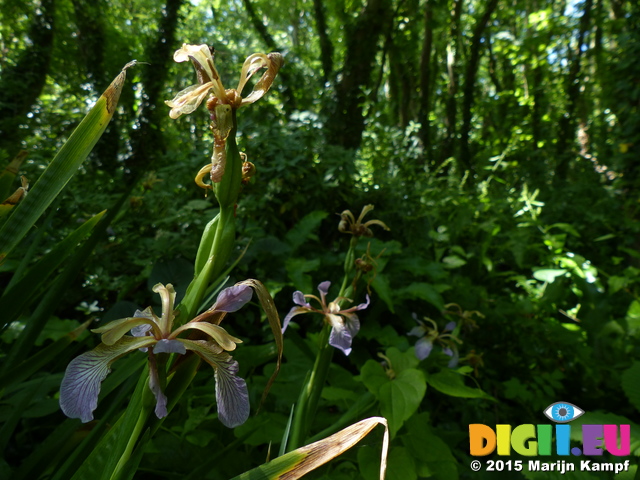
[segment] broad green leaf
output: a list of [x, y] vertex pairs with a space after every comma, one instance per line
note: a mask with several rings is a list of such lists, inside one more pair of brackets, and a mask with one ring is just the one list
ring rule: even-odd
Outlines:
[[427, 375], [427, 383], [435, 389], [447, 395], [456, 397], [471, 398], [493, 398], [478, 388], [472, 388], [464, 385], [463, 376], [450, 369], [445, 369], [435, 374], [431, 374]]
[[305, 272], [315, 271], [320, 266], [321, 261], [318, 257], [310, 260], [299, 258], [289, 257], [284, 264], [289, 278], [296, 289], [305, 292], [310, 292], [314, 290], [312, 283], [312, 277]]
[[637, 334], [638, 331], [640, 331], [640, 303], [638, 300], [634, 300], [630, 305], [627, 311], [626, 317], [627, 325], [629, 329], [631, 334]]
[[374, 360], [370, 359], [362, 366], [360, 379], [371, 393], [378, 398], [378, 396], [381, 386], [389, 382], [390, 380], [380, 363]]
[[402, 297], [409, 298], [417, 298], [426, 301], [434, 306], [439, 310], [444, 310], [444, 301], [438, 290], [432, 284], [421, 282], [414, 282], [407, 287], [402, 289], [398, 292]]
[[554, 282], [556, 278], [562, 276], [567, 273], [567, 269], [542, 269], [534, 271], [533, 275], [537, 280], [542, 281], [549, 283]]
[[317, 238], [313, 233], [320, 225], [320, 224], [329, 214], [324, 211], [317, 210], [311, 212], [303, 217], [284, 237], [294, 250], [303, 244], [309, 238]]
[[115, 111], [126, 76], [126, 70], [136, 63], [131, 61], [114, 80], [74, 131], [67, 141], [30, 190], [28, 195], [14, 208], [12, 213], [0, 230], [0, 263], [20, 241], [70, 180], [96, 143], [106, 128]]
[[394, 305], [394, 301], [392, 297], [392, 290], [388, 278], [383, 274], [378, 274], [372, 282], [372, 286], [378, 295], [385, 303], [391, 312], [395, 313]]
[[408, 434], [402, 437], [402, 441], [412, 455], [418, 460], [425, 463], [435, 479], [440, 480], [457, 480], [458, 476], [457, 462], [448, 445], [432, 431], [428, 414], [422, 413], [412, 417], [407, 424]]
[[[414, 459], [405, 447], [394, 447], [390, 449], [387, 466], [387, 478], [392, 479], [413, 480], [417, 479], [416, 463]], [[372, 448], [361, 448], [358, 453], [358, 461], [360, 472], [365, 480], [376, 480], [378, 477], [377, 464], [377, 452]]]
[[386, 350], [385, 354], [389, 361], [393, 372], [397, 375], [405, 370], [417, 367], [420, 362], [416, 356], [414, 347], [409, 348], [406, 352], [401, 352], [397, 347], [391, 347]]
[[423, 371], [415, 369], [409, 369], [400, 373], [392, 380], [380, 386], [378, 393], [378, 398], [380, 402], [381, 412], [388, 421], [390, 430], [392, 437], [401, 428], [405, 421], [409, 419], [415, 412], [420, 404], [426, 392], [426, 384]]

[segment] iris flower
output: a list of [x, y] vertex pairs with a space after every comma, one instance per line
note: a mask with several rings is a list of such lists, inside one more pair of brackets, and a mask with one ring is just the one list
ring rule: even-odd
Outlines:
[[[343, 297], [339, 297], [327, 305], [326, 298], [331, 282], [325, 281], [318, 285], [318, 289], [320, 293], [320, 298], [314, 295], [306, 295], [299, 291], [294, 292], [293, 297], [293, 301], [297, 306], [293, 307], [284, 319], [282, 331], [284, 332], [293, 317], [300, 314], [316, 312], [323, 315], [326, 322], [332, 326], [329, 341], [330, 345], [343, 351], [345, 355], [349, 355], [351, 351], [352, 338], [356, 335], [360, 328], [360, 323], [355, 311], [362, 310], [368, 307], [370, 300], [368, 294], [366, 297], [366, 303], [361, 304], [342, 311], [339, 304], [341, 300], [350, 300]], [[320, 305], [319, 309], [313, 307], [305, 301], [308, 298], [316, 300]]]
[[[101, 383], [110, 371], [111, 364], [120, 357], [138, 348], [149, 353], [149, 387], [157, 399], [155, 411], [158, 418], [167, 416], [167, 399], [162, 390], [156, 364], [156, 355], [163, 353], [186, 354], [187, 350], [194, 352], [213, 367], [216, 381], [216, 396], [219, 419], [225, 426], [232, 428], [241, 424], [248, 418], [250, 407], [246, 382], [237, 376], [238, 364], [229, 354], [241, 340], [232, 336], [219, 324], [227, 313], [235, 312], [251, 300], [253, 291], [248, 285], [236, 285], [222, 290], [211, 308], [189, 322], [173, 330], [175, 291], [172, 285], [156, 284], [152, 290], [161, 296], [162, 313], [159, 318], [149, 306], [143, 311], [137, 310], [133, 316], [114, 321], [91, 331], [102, 334], [102, 343], [92, 350], [77, 357], [68, 365], [60, 388], [60, 407], [68, 417], [81, 419], [85, 423], [91, 421], [97, 404]], [[206, 340], [195, 340], [177, 337], [188, 329], [197, 330]]]
[[441, 343], [442, 348], [442, 352], [450, 357], [449, 368], [453, 368], [457, 365], [459, 356], [456, 342], [460, 342], [460, 340], [451, 334], [456, 327], [456, 322], [452, 321], [447, 324], [441, 334], [438, 330], [437, 324], [432, 320], [427, 318], [426, 320], [434, 327], [430, 326], [421, 321], [416, 319], [419, 324], [410, 331], [407, 335], [422, 337], [416, 342], [415, 349], [416, 357], [420, 360], [427, 358], [431, 353], [435, 342]]
[[[174, 52], [174, 61], [179, 62], [191, 61], [196, 71], [197, 83], [181, 91], [172, 100], [164, 102], [172, 109], [169, 114], [172, 119], [176, 119], [183, 114], [189, 114], [196, 110], [211, 91], [211, 96], [206, 104], [211, 116], [211, 128], [214, 135], [214, 150], [211, 163], [201, 169], [196, 177], [196, 183], [203, 188], [212, 188], [201, 180], [208, 172], [213, 183], [220, 182], [225, 171], [226, 161], [225, 147], [227, 139], [235, 124], [233, 111], [241, 107], [255, 102], [267, 93], [284, 61], [281, 53], [254, 53], [245, 60], [237, 87], [233, 89], [225, 89], [215, 66], [212, 50], [206, 45], [195, 45], [183, 44], [182, 48]], [[255, 73], [263, 68], [266, 69], [262, 76], [256, 83], [251, 93], [243, 99], [241, 95], [246, 83]]]

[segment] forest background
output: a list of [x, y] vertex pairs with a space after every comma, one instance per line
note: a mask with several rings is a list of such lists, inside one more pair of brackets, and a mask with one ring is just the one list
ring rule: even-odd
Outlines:
[[[369, 415], [387, 416], [392, 432], [388, 479], [491, 477], [469, 470], [468, 424], [548, 424], [542, 412], [555, 401], [571, 401], [587, 413], [577, 422], [632, 424], [632, 464], [640, 451], [640, 247], [638, 232], [640, 169], [640, 6], [626, 0], [365, 0], [253, 0], [207, 1], [4, 0], [0, 6], [0, 162], [6, 164], [26, 149], [20, 172], [32, 185], [112, 79], [134, 58], [116, 113], [106, 132], [58, 199], [0, 268], [3, 289], [24, 270], [23, 257], [33, 265], [86, 220], [104, 209], [115, 213], [73, 273], [62, 262], [2, 328], [3, 363], [59, 277], [65, 279], [32, 343], [22, 347], [24, 360], [59, 341], [90, 318], [105, 323], [158, 302], [150, 287], [159, 282], [174, 284], [180, 298], [191, 280], [201, 232], [216, 210], [214, 199], [196, 186], [192, 177], [211, 156], [213, 137], [203, 110], [173, 121], [164, 102], [192, 83], [193, 72], [171, 58], [183, 43], [211, 45], [225, 85], [234, 83], [244, 58], [254, 52], [280, 51], [286, 60], [268, 96], [238, 114], [238, 143], [257, 172], [242, 190], [236, 211], [238, 230], [230, 282], [254, 277], [267, 285], [282, 319], [292, 306], [293, 291], [313, 294], [321, 281], [339, 283], [349, 238], [337, 229], [341, 212], [348, 209], [357, 217], [365, 204], [376, 207], [367, 217], [382, 220], [390, 231], [371, 225], [374, 237], [361, 240], [356, 254], [368, 263], [356, 304], [370, 291], [371, 304], [358, 314], [362, 325], [349, 356], [336, 351], [307, 441], [319, 439]], [[200, 371], [162, 427], [146, 443], [135, 478], [229, 478], [275, 457], [307, 371], [313, 364], [322, 316], [297, 316], [286, 332], [283, 367], [261, 410], [255, 414], [276, 358], [271, 331], [256, 308], [240, 312], [226, 328], [244, 342], [234, 353], [251, 393], [252, 417], [233, 431], [216, 421], [212, 374]], [[59, 383], [70, 359], [96, 346], [99, 336], [85, 332], [43, 365], [14, 381], [16, 369], [3, 373], [0, 406], [0, 478], [52, 478], [91, 429], [64, 417], [58, 406]], [[383, 434], [372, 433], [363, 443], [307, 477], [339, 479], [376, 478]], [[134, 386], [124, 378], [121, 387], [101, 398], [97, 416], [122, 412]], [[417, 359], [412, 329], [419, 325], [435, 347], [427, 358]], [[511, 478], [556, 478], [522, 471]], [[584, 472], [561, 478], [612, 478]], [[379, 382], [389, 382], [390, 395], [382, 395]], [[636, 466], [618, 478], [633, 478]], [[3, 307], [17, 300], [4, 296]], [[419, 372], [407, 382], [407, 370]]]

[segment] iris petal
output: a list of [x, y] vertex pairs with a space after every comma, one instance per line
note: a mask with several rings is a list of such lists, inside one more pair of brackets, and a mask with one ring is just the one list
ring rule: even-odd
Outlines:
[[238, 362], [229, 357], [228, 361], [220, 362], [218, 367], [215, 368], [216, 390], [216, 396], [220, 421], [229, 428], [233, 428], [242, 424], [247, 420], [250, 412], [250, 407], [247, 386], [245, 380], [237, 376], [239, 367]]
[[331, 283], [330, 281], [326, 281], [321, 283], [317, 287], [323, 299], [327, 294], [330, 287]]
[[[156, 404], [155, 413], [158, 418], [163, 418], [167, 416], [167, 402], [168, 400], [166, 396], [162, 391], [159, 379], [155, 360], [150, 361], [149, 378], [149, 387], [156, 399]], [[154, 350], [154, 353], [159, 353]], [[150, 357], [151, 360], [154, 357]]]
[[161, 339], [156, 344], [153, 349], [153, 354], [166, 353], [172, 353], [185, 354], [186, 352], [185, 346], [178, 340]]
[[213, 310], [230, 313], [238, 310], [251, 300], [253, 292], [252, 288], [247, 285], [235, 285], [221, 291], [213, 307]]
[[102, 334], [101, 339], [105, 345], [112, 345], [119, 341], [123, 336], [131, 330], [140, 329], [136, 331], [140, 331], [144, 328], [145, 332], [157, 325], [154, 320], [144, 317], [129, 317], [111, 322], [104, 326], [97, 329], [93, 329], [92, 332]]
[[293, 295], [293, 299], [294, 303], [300, 306], [306, 307], [310, 307], [310, 305], [306, 300], [304, 294], [300, 291], [296, 291]]
[[217, 325], [203, 322], [192, 322], [185, 324], [185, 328], [197, 329], [209, 335], [225, 350], [230, 351], [235, 350], [237, 343], [242, 343], [242, 340], [232, 336], [223, 328]]
[[[332, 326], [332, 329], [330, 333], [329, 342], [330, 345], [343, 351], [345, 355], [349, 355], [351, 351], [351, 347], [353, 336], [359, 329], [359, 321], [357, 325], [358, 326], [345, 324], [339, 316], [335, 315], [327, 315]], [[352, 328], [355, 328], [355, 333], [352, 333]]]
[[237, 427], [246, 421], [250, 412], [250, 406], [246, 382], [241, 378], [237, 376], [238, 364], [231, 356], [215, 344], [208, 342], [187, 340], [182, 341], [188, 349], [196, 353], [214, 368], [215, 373], [217, 408], [220, 421], [229, 428]]
[[131, 351], [154, 343], [155, 339], [148, 337], [130, 337], [126, 336], [113, 345], [100, 344], [96, 348], [77, 357], [71, 361], [66, 370], [60, 389], [60, 405], [63, 412], [70, 418], [78, 418], [84, 423], [91, 421], [93, 417], [93, 411], [96, 409], [101, 383], [110, 371], [111, 364], [120, 357]]
[[416, 343], [415, 347], [415, 351], [416, 357], [420, 360], [427, 358], [430, 354], [433, 348], [433, 343], [431, 339], [427, 337], [421, 337]]

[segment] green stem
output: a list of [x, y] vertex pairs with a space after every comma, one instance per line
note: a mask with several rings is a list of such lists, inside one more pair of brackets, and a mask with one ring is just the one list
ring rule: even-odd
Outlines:
[[[319, 337], [319, 348], [313, 368], [308, 376], [300, 393], [294, 414], [290, 437], [288, 441], [287, 451], [292, 451], [304, 445], [304, 441], [308, 437], [312, 423], [316, 413], [318, 402], [327, 379], [333, 355], [334, 349], [328, 344], [332, 326], [325, 322]], [[353, 235], [345, 259], [344, 269], [345, 273], [341, 288], [338, 297], [344, 297], [351, 293], [352, 287], [349, 281], [351, 274], [354, 269], [355, 253], [358, 238]]]
[[313, 418], [315, 415], [319, 398], [326, 381], [332, 358], [334, 349], [328, 344], [331, 326], [325, 323], [319, 337], [319, 350], [313, 368], [308, 376], [299, 396], [295, 409], [291, 432], [287, 447], [287, 451], [292, 451], [304, 445], [304, 440], [308, 435]]
[[111, 480], [118, 479], [120, 472], [129, 459], [146, 424], [151, 410], [143, 407], [140, 412], [137, 422], [130, 436], [124, 451], [117, 464], [111, 477]]

